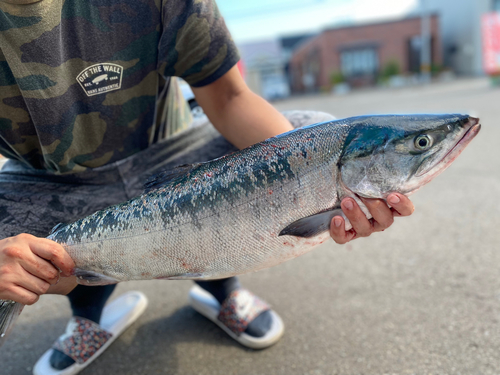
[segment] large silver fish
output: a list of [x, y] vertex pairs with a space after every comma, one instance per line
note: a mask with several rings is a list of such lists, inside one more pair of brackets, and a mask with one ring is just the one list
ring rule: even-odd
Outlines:
[[[184, 166], [162, 174], [148, 183], [144, 194], [125, 203], [108, 208], [70, 224], [56, 226], [48, 238], [62, 244], [75, 262], [78, 282], [87, 285], [99, 285], [130, 280], [165, 279], [215, 279], [251, 272], [276, 265], [306, 253], [329, 238], [329, 225], [334, 215], [341, 215], [340, 202], [345, 196], [353, 197], [363, 207], [360, 197], [385, 199], [391, 191], [410, 195], [446, 169], [480, 130], [478, 119], [463, 115], [387, 115], [356, 117], [304, 127], [267, 140], [240, 151], [206, 163]], [[0, 335], [5, 334], [20, 308], [20, 304], [4, 301], [0, 308]]]

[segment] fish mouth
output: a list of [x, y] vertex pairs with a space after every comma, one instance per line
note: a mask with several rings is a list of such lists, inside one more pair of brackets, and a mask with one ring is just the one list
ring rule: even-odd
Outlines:
[[431, 167], [419, 173], [416, 177], [420, 177], [429, 172], [433, 170], [438, 166], [439, 166], [430, 177], [433, 178], [439, 174], [447, 168], [461, 153], [466, 147], [475, 137], [479, 132], [481, 128], [478, 118], [470, 117], [469, 116], [469, 120], [464, 126], [467, 130], [461, 138], [450, 150], [450, 151]]

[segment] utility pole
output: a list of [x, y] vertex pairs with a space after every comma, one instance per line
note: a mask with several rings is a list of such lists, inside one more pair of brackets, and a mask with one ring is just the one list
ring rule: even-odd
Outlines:
[[431, 24], [430, 13], [428, 9], [427, 4], [429, 0], [420, 0], [421, 10], [421, 64], [420, 68], [421, 74], [421, 80], [424, 84], [430, 82], [431, 76]]

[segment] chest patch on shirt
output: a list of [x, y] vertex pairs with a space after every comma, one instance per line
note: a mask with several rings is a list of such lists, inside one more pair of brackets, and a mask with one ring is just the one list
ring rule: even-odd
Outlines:
[[83, 70], [76, 78], [79, 83], [87, 95], [88, 96], [96, 95], [120, 89], [121, 87], [123, 71], [123, 67], [119, 65], [110, 63], [102, 63], [90, 66]]

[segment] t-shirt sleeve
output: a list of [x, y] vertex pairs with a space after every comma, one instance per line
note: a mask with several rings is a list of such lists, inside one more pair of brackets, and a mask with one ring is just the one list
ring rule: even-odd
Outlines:
[[239, 56], [237, 48], [227, 28], [214, 0], [163, 0], [162, 15], [162, 21], [163, 29], [159, 44], [159, 72], [165, 76], [177, 76], [183, 78], [192, 86], [199, 87], [212, 83], [223, 75], [239, 61]]

